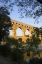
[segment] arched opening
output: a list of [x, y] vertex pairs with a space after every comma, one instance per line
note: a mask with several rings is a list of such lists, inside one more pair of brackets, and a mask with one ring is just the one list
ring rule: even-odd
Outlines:
[[28, 29], [25, 31], [25, 36], [28, 36], [28, 38], [30, 33]]
[[9, 36], [12, 36], [12, 30], [9, 30]]
[[17, 28], [16, 31], [16, 36], [22, 36], [22, 32], [21, 28]]
[[20, 43], [22, 43], [22, 38], [19, 38], [18, 41]]

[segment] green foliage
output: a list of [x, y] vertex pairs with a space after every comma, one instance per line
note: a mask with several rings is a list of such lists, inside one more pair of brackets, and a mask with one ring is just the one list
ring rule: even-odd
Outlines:
[[19, 40], [13, 39], [15, 38], [9, 38], [8, 36], [7, 41], [8, 44], [9, 42], [10, 47], [13, 46], [13, 48], [11, 48], [10, 56], [11, 60], [12, 60], [18, 63], [22, 63], [20, 64], [24, 63], [23, 58], [23, 52], [21, 43], [18, 42], [21, 41], [22, 43], [21, 39]]
[[11, 26], [11, 19], [10, 19], [8, 10], [4, 7], [0, 7], [0, 41], [3, 41], [1, 40], [5, 38], [3, 37], [7, 37], [9, 34], [9, 29]]
[[8, 10], [13, 11], [14, 6], [16, 5], [18, 8], [18, 12], [20, 13], [20, 17], [23, 18], [25, 15], [26, 18], [30, 17], [35, 18], [35, 22], [39, 23], [39, 20], [37, 20], [41, 17], [39, 16], [42, 16], [42, 0], [0, 0], [0, 4], [1, 2], [5, 8], [6, 7]]
[[17, 48], [13, 49], [13, 51], [11, 53], [11, 58], [12, 60], [17, 62], [20, 63], [23, 61], [23, 53], [21, 49], [18, 49]]
[[7, 43], [4, 45], [0, 45], [0, 54], [5, 57], [8, 57], [10, 55], [11, 51], [10, 45]]
[[28, 64], [42, 64], [42, 58], [38, 59], [40, 58], [32, 58]]
[[16, 47], [14, 48], [18, 48], [22, 49], [22, 43], [21, 39], [19, 40], [18, 38], [18, 40], [14, 38], [7, 38], [9, 44], [10, 42], [10, 45]]
[[39, 28], [35, 28], [34, 31], [34, 32], [37, 38], [38, 36], [39, 38], [40, 33], [40, 29]]
[[41, 4], [42, 4], [42, 0], [36, 0]]
[[17, 45], [18, 44], [18, 40], [14, 38], [7, 37], [7, 41], [10, 42], [11, 45]]
[[32, 52], [37, 53], [38, 51], [38, 46], [41, 42], [42, 41], [38, 38], [34, 36], [33, 35], [31, 39], [27, 39], [26, 43], [27, 41], [26, 51], [28, 56], [28, 51], [30, 53], [31, 50]]

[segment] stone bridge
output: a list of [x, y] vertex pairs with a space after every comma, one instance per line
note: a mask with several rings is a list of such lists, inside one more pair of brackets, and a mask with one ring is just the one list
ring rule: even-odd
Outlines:
[[[12, 24], [12, 33], [11, 37], [13, 37], [17, 39], [22, 38], [22, 41], [26, 41], [26, 39], [31, 37], [32, 35], [33, 30], [35, 27], [21, 22], [19, 22], [15, 20], [11, 20]], [[22, 36], [17, 36], [16, 31], [18, 28], [22, 31]], [[26, 34], [27, 31], [28, 34]], [[19, 33], [20, 33], [20, 32], [19, 31]]]
[[[33, 29], [34, 31], [34, 27], [35, 29], [36, 27], [30, 25], [20, 22], [19, 22], [15, 20], [11, 20], [12, 24], [12, 33], [11, 37], [15, 38], [16, 39], [22, 38], [22, 42], [23, 40], [25, 42], [28, 37], [28, 39], [31, 38], [32, 34], [33, 33], [34, 33]], [[22, 32], [22, 36], [18, 36], [16, 32], [16, 30], [19, 28]], [[25, 61], [28, 57], [25, 53], [24, 55], [24, 59]], [[30, 58], [33, 57], [33, 53], [31, 51], [30, 56]], [[40, 52], [40, 56], [42, 59], [42, 52]], [[28, 33], [29, 34], [26, 34], [26, 30]], [[40, 48], [41, 46], [40, 44], [39, 48], [42, 49]], [[19, 32], [18, 30], [19, 34], [21, 33]], [[24, 43], [24, 45], [25, 45], [25, 44]], [[37, 54], [37, 56], [38, 56], [38, 55]]]

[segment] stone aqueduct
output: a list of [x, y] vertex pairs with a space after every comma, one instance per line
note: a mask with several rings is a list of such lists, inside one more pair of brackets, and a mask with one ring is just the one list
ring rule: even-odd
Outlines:
[[[29, 39], [32, 35], [34, 28], [37, 28], [35, 27], [21, 22], [19, 22], [15, 20], [11, 20], [12, 24], [12, 33], [11, 37], [15, 38], [16, 39], [22, 38], [22, 42], [23, 40], [25, 42], [28, 37]], [[16, 32], [17, 28], [20, 28], [22, 31], [22, 36], [16, 36]], [[24, 53], [24, 59], [25, 61], [28, 57], [27, 54]], [[29, 35], [25, 35], [25, 31], [28, 30], [29, 31]], [[30, 52], [30, 58], [34, 57], [33, 56], [33, 52]], [[41, 43], [39, 48], [42, 49], [42, 43]], [[42, 59], [42, 52], [40, 52], [40, 56]], [[37, 55], [36, 55], [37, 57], [39, 56]], [[24, 43], [24, 45], [25, 45], [25, 44]]]
[[[22, 41], [26, 41], [26, 39], [31, 37], [32, 35], [33, 30], [35, 27], [21, 22], [19, 22], [15, 20], [11, 20], [12, 24], [12, 33], [11, 37], [14, 37], [16, 39], [22, 38]], [[19, 28], [22, 30], [22, 36], [16, 36], [16, 29]], [[28, 30], [29, 32], [29, 34], [27, 35], [25, 35], [25, 31]]]

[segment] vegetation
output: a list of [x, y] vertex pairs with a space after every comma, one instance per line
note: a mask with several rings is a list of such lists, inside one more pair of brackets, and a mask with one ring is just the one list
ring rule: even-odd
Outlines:
[[38, 59], [40, 58], [32, 58], [28, 64], [42, 64], [42, 58]]
[[[18, 62], [17, 63], [24, 61], [23, 60], [23, 51], [20, 49], [21, 45], [19, 42], [20, 41], [12, 38], [7, 37], [9, 36], [9, 30], [11, 26], [11, 19], [10, 19], [8, 10], [4, 7], [0, 7], [0, 42], [7, 42], [4, 44], [0, 44], [0, 55], [4, 56], [5, 57], [9, 57], [13, 60]], [[15, 47], [12, 49], [11, 46], [12, 45], [14, 44]], [[20, 40], [21, 42], [21, 39]]]
[[[38, 44], [39, 46], [40, 40], [38, 38], [33, 36], [31, 40], [27, 39], [26, 43], [27, 43], [26, 47], [27, 48], [23, 49], [21, 48], [23, 47], [21, 43], [22, 43], [21, 39], [19, 40], [15, 40], [17, 39], [7, 37], [6, 41], [5, 39], [6, 43], [7, 44], [1, 45], [0, 46], [0, 55], [4, 56], [5, 57], [10, 57], [12, 61], [14, 61], [18, 63], [18, 64], [22, 63], [20, 64], [25, 64], [24, 58], [23, 53], [24, 55], [24, 50], [26, 51], [27, 55], [29, 55], [28, 52], [33, 51], [35, 53], [36, 51], [36, 55], [38, 50], [37, 51], [38, 47]], [[11, 45], [15, 45], [14, 46], [12, 49]], [[31, 61], [30, 60], [30, 62], [31, 62]]]
[[[3, 5], [0, 5], [6, 7], [10, 12], [10, 10], [13, 11], [14, 6], [17, 6], [18, 8], [18, 12], [20, 13], [20, 17], [23, 18], [25, 15], [26, 18], [31, 17], [35, 19], [35, 22], [39, 23], [40, 22], [39, 19], [42, 15], [42, 0], [7, 0], [9, 1], [5, 0], [0, 0], [0, 3]], [[3, 4], [3, 2], [4, 2], [4, 3]]]
[[20, 64], [21, 64], [22, 61], [23, 63], [23, 51], [20, 49], [16, 49], [18, 48], [14, 49], [13, 50], [11, 53], [11, 59], [16, 62]]
[[[42, 8], [41, 8], [42, 7], [42, 3], [41, 3], [42, 1], [41, 0], [39, 1], [39, 0], [35, 0], [35, 1], [34, 0], [31, 1], [31, 0], [22, 0], [20, 1], [20, 0], [14, 0], [13, 4], [11, 0], [8, 0], [8, 1], [7, 0], [4, 0], [2, 1], [2, 0], [0, 0], [1, 3], [4, 2], [3, 4], [4, 4], [4, 7], [0, 7], [0, 42], [4, 41], [3, 42], [6, 42], [6, 44], [3, 45], [0, 44], [0, 55], [4, 56], [4, 57], [10, 57], [13, 61], [17, 62], [18, 64], [24, 64], [24, 60], [23, 59], [24, 59], [23, 54], [25, 49], [26, 54], [27, 53], [27, 55], [30, 55], [30, 54], [28, 54], [28, 53], [30, 53], [30, 51], [32, 51], [37, 54], [38, 51], [38, 45], [41, 43], [41, 40], [39, 39], [39, 37], [41, 35], [42, 38], [42, 27], [39, 29], [38, 28], [34, 29], [34, 33], [33, 33], [31, 38], [26, 40], [26, 43], [27, 44], [26, 47], [23, 49], [23, 46], [22, 46], [22, 39], [21, 38], [17, 40], [13, 38], [10, 38], [8, 36], [9, 35], [9, 30], [11, 26], [11, 21], [10, 21], [11, 20], [9, 16], [8, 7], [7, 7], [8, 5], [7, 4], [4, 4], [4, 3], [9, 3], [9, 6], [11, 8], [12, 6], [11, 5], [15, 5], [16, 4], [19, 7], [19, 13], [21, 11], [22, 14], [25, 13], [25, 16], [28, 17], [29, 16], [29, 17], [32, 16], [32, 17], [35, 18], [35, 16], [38, 18], [39, 17], [42, 15]], [[29, 64], [31, 64], [32, 63], [33, 64], [34, 63], [35, 64], [35, 63], [38, 63], [39, 64], [40, 61], [42, 63], [41, 61], [42, 61], [42, 59], [39, 60], [38, 58], [35, 59], [35, 63], [34, 63], [34, 58], [32, 58]], [[29, 5], [32, 9], [29, 11], [29, 9], [27, 9]], [[34, 9], [38, 7], [38, 9], [36, 10], [36, 12], [33, 12]], [[40, 8], [38, 7], [39, 4]], [[32, 14], [31, 12], [33, 12]], [[13, 46], [13, 48], [11, 46]], [[37, 3], [35, 4], [35, 3]], [[32, 7], [31, 6], [32, 5]], [[29, 13], [27, 14], [27, 13]], [[34, 15], [34, 17], [33, 16]], [[40, 1], [41, 1], [41, 2]], [[34, 3], [34, 4], [33, 3]], [[32, 5], [33, 4], [33, 5]], [[34, 6], [33, 5], [34, 5]], [[23, 13], [22, 13], [23, 12]], [[28, 37], [28, 36], [27, 36]], [[14, 46], [13, 46], [14, 45]]]
[[0, 7], [0, 42], [3, 40], [5, 40], [3, 39], [9, 35], [9, 29], [11, 26], [11, 19], [10, 19], [8, 10], [4, 7]]
[[4, 45], [0, 45], [0, 55], [4, 56], [5, 57], [9, 57], [11, 52], [11, 49], [9, 44], [7, 43]]
[[[22, 62], [23, 61], [23, 50], [22, 50], [22, 46], [21, 43], [19, 42], [20, 41], [13, 38], [8, 38], [9, 40], [8, 42], [10, 42], [10, 45], [11, 45], [11, 53], [10, 53], [10, 58], [11, 58], [11, 60], [12, 60], [18, 63]], [[13, 48], [12, 48], [13, 45]], [[21, 41], [21, 42], [23, 42]], [[20, 39], [21, 40], [21, 39]]]
[[42, 33], [42, 27], [38, 28], [36, 28], [35, 27], [34, 32], [36, 36], [37, 37], [41, 37], [42, 35], [41, 31]]
[[40, 39], [34, 36], [33, 35], [31, 39], [27, 39], [26, 43], [27, 41], [26, 51], [28, 56], [29, 54], [30, 56], [30, 51], [32, 51], [32, 52], [37, 54], [39, 50], [38, 51], [38, 46], [41, 42]]

